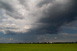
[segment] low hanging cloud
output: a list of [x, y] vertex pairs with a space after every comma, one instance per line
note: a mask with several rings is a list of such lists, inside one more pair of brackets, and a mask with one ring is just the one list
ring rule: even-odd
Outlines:
[[4, 32], [6, 34], [57, 34], [59, 31], [60, 27], [75, 20], [76, 20], [77, 14], [77, 1], [75, 0], [37, 0], [39, 1], [35, 0], [6, 0], [8, 1], [4, 0], [0, 0], [0, 8], [2, 15], [0, 15], [1, 18], [0, 19], [1, 20], [0, 25], [1, 29], [0, 27], [0, 31]]

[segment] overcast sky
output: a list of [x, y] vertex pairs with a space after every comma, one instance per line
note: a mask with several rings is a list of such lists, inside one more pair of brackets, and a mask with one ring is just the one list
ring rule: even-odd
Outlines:
[[21, 43], [30, 42], [66, 42], [77, 41], [77, 1], [75, 0], [0, 0], [0, 43], [16, 43], [23, 42]]

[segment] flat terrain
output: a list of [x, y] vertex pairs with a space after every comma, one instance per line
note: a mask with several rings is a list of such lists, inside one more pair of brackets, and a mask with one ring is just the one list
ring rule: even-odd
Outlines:
[[77, 51], [77, 44], [0, 44], [0, 51]]

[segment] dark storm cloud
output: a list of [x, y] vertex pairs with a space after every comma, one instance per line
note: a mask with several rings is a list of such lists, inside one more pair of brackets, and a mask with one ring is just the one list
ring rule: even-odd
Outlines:
[[[35, 34], [57, 34], [59, 31], [60, 27], [75, 20], [76, 20], [77, 14], [77, 1], [75, 0], [69, 0], [70, 2], [64, 5], [64, 4], [57, 3], [53, 4], [53, 6], [49, 8], [48, 9], [47, 11], [49, 12], [45, 12], [44, 10], [43, 14], [44, 12], [43, 18], [40, 19], [38, 23], [42, 23], [43, 25], [37, 27], [39, 28], [32, 29], [27, 33], [32, 34], [30, 33]], [[46, 0], [43, 0], [46, 2], [41, 2], [39, 3], [42, 3], [38, 6], [40, 6], [44, 4], [46, 4], [52, 2], [51, 0], [47, 0], [45, 1]], [[47, 3], [46, 1], [48, 1]]]
[[[44, 42], [46, 40], [47, 43], [50, 40], [56, 41], [57, 37], [60, 37], [60, 41], [61, 40], [64, 41], [72, 41], [71, 39], [73, 38], [69, 37], [65, 39], [67, 40], [64, 39], [66, 38], [62, 39], [61, 35], [66, 36], [66, 35], [69, 36], [73, 36], [75, 40], [76, 38], [75, 36], [77, 35], [63, 34], [59, 34], [57, 33], [61, 30], [60, 28], [65, 25], [74, 21], [76, 21], [77, 17], [77, 0], [0, 0], [0, 9], [3, 11], [2, 14], [7, 15], [9, 16], [1, 17], [2, 22], [0, 24], [0, 31], [4, 33], [4, 36], [8, 37], [12, 37], [10, 39], [5, 39], [7, 38], [4, 39], [7, 40], [3, 42], [9, 42], [9, 40], [11, 40], [11, 42], [14, 42], [16, 40], [16, 42], [23, 42], [21, 41], [17, 41], [16, 39], [18, 39], [19, 40], [23, 40], [25, 42], [37, 42], [39, 41]], [[75, 33], [76, 30], [72, 31]], [[11, 39], [12, 38], [14, 38], [15, 40]], [[66, 31], [68, 30], [63, 30]], [[1, 37], [3, 37], [2, 35]], [[8, 19], [5, 19], [6, 18]], [[9, 23], [10, 22], [12, 23]], [[51, 35], [52, 34], [54, 35]]]
[[[77, 16], [77, 0], [43, 0], [35, 3], [34, 1], [36, 0], [30, 1], [32, 0], [27, 1], [29, 0], [24, 1], [26, 0], [18, 0], [14, 1], [18, 3], [16, 3], [15, 4], [18, 4], [16, 5], [18, 6], [15, 5], [15, 8], [14, 5], [13, 6], [11, 5], [14, 4], [13, 2], [12, 4], [10, 4], [9, 3], [5, 1], [5, 2], [0, 1], [0, 7], [6, 10], [6, 14], [16, 19], [18, 19], [29, 18], [28, 22], [29, 21], [31, 23], [30, 21], [32, 21], [35, 19], [32, 20], [33, 16], [33, 14], [36, 14], [38, 18], [39, 17], [39, 19], [37, 19], [37, 22], [32, 23], [34, 24], [29, 24], [32, 26], [30, 30], [29, 28], [28, 32], [25, 31], [25, 33], [19, 32], [15, 33], [17, 32], [13, 32], [11, 33], [11, 31], [6, 31], [10, 33], [7, 34], [56, 34], [58, 33], [61, 26], [71, 22], [75, 20]], [[42, 15], [43, 16], [38, 16], [41, 15], [41, 13], [40, 15], [41, 11], [40, 10], [42, 9], [38, 9], [38, 8], [43, 8], [42, 11]], [[28, 9], [30, 9], [28, 12], [26, 9], [26, 8], [28, 8], [26, 7], [29, 6]], [[26, 16], [22, 16], [22, 13], [24, 13], [22, 12], [26, 13], [24, 15]], [[23, 10], [23, 7], [25, 11], [26, 10], [26, 11], [25, 12], [23, 11], [21, 10]], [[39, 11], [36, 12], [35, 10], [37, 10], [37, 8]], [[21, 14], [19, 11], [22, 11]], [[27, 6], [26, 5], [27, 3], [28, 5]], [[27, 13], [27, 17], [26, 15]], [[23, 19], [25, 20], [27, 19]], [[38, 13], [39, 12], [39, 15]], [[29, 16], [31, 17], [28, 17]], [[34, 27], [35, 26], [37, 27]]]

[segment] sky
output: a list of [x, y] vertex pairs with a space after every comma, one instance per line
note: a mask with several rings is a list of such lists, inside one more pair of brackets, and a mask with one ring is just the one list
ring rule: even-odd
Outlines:
[[34, 42], [73, 42], [77, 41], [77, 0], [0, 0], [0, 43], [19, 43]]

